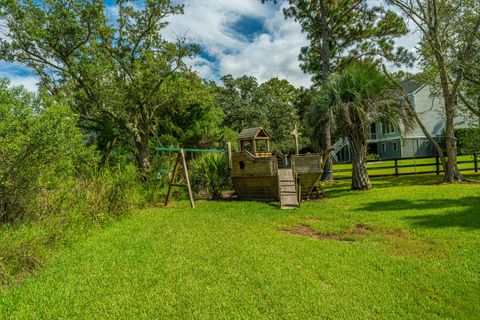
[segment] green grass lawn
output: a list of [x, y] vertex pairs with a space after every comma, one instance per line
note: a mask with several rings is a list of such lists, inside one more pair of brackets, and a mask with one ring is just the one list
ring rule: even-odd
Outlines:
[[480, 184], [438, 185], [436, 176], [411, 176], [374, 181], [374, 189], [367, 192], [351, 192], [346, 181], [326, 188], [327, 198], [314, 202], [303, 203], [300, 210], [282, 211], [270, 204], [251, 202], [198, 202], [197, 210], [190, 210], [187, 203], [177, 203], [177, 208], [144, 210], [95, 232], [72, 245], [64, 248], [35, 275], [18, 285], [0, 290], [0, 318], [55, 319], [59, 318], [112, 319], [242, 319], [246, 318], [331, 319], [480, 319]]
[[[408, 159], [398, 160], [398, 167], [399, 165], [398, 174], [421, 174], [436, 171], [436, 167], [435, 158], [421, 158], [416, 160]], [[383, 175], [395, 175], [395, 160], [386, 160], [382, 161], [369, 162], [367, 166], [369, 175], [373, 177]], [[463, 174], [474, 174], [474, 155], [463, 155], [458, 157], [459, 162], [458, 167]], [[337, 178], [351, 179], [351, 175], [352, 165], [348, 163], [342, 163], [338, 164], [335, 164], [333, 169]], [[442, 171], [441, 164], [439, 169]]]

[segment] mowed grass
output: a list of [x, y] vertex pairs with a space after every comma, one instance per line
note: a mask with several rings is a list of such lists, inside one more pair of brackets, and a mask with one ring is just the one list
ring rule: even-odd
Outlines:
[[[480, 184], [438, 185], [436, 176], [375, 179], [373, 191], [353, 193], [345, 181], [326, 188], [326, 198], [315, 202], [303, 203], [300, 210], [280, 211], [274, 205], [254, 202], [197, 202], [197, 210], [188, 209], [188, 203], [176, 203], [177, 208], [144, 210], [111, 225], [69, 247], [65, 248], [38, 273], [21, 284], [0, 291], [0, 319], [73, 319], [242, 319], [246, 318], [313, 319], [480, 319]], [[299, 230], [309, 231], [302, 234], [291, 234]]]
[[[422, 174], [426, 174], [437, 171], [436, 162], [435, 158], [421, 158], [419, 159], [403, 159], [397, 161], [398, 168], [398, 172], [400, 175], [405, 174], [409, 175]], [[371, 177], [389, 175], [395, 175], [395, 160], [385, 160], [381, 161], [369, 162], [367, 166], [368, 172]], [[469, 175], [474, 174], [474, 155], [463, 155], [458, 157], [458, 167], [462, 174]], [[333, 165], [336, 178], [351, 179], [351, 175], [352, 165], [348, 163], [342, 163]], [[443, 169], [440, 163], [439, 168], [442, 173]]]

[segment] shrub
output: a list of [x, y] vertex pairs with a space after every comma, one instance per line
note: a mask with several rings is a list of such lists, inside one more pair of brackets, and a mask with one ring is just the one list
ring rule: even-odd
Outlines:
[[210, 199], [216, 200], [221, 198], [223, 192], [230, 188], [230, 177], [227, 157], [223, 154], [206, 154], [192, 161], [190, 166], [194, 179], [192, 179], [193, 187], [195, 191], [204, 190], [208, 193]]
[[480, 128], [463, 128], [461, 129], [456, 129], [455, 134], [457, 141], [458, 152], [460, 155], [469, 154], [480, 151]]
[[12, 221], [23, 218], [28, 213], [34, 212], [37, 196], [42, 193], [55, 188], [66, 179], [74, 174], [78, 166], [83, 166], [96, 158], [93, 150], [86, 147], [83, 142], [83, 136], [76, 126], [77, 118], [68, 107], [61, 105], [54, 105], [46, 107], [36, 98], [21, 88], [8, 89], [8, 82], [0, 80], [0, 221]]
[[373, 153], [368, 153], [367, 156], [367, 161], [374, 161], [381, 160], [381, 156], [379, 154]]

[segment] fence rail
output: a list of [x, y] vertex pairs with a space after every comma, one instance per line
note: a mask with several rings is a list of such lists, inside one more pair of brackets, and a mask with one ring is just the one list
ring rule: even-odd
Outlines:
[[[435, 157], [398, 158], [394, 159], [369, 161], [367, 164], [367, 169], [370, 177], [403, 176], [407, 175], [428, 174], [433, 174], [440, 175], [440, 173], [444, 171], [438, 156]], [[457, 162], [460, 171], [464, 172], [468, 171], [472, 172], [479, 173], [479, 164], [478, 153], [474, 153], [473, 156], [461, 156]], [[335, 179], [351, 179], [351, 163], [347, 164], [338, 164], [334, 165], [334, 174], [336, 175]], [[335, 167], [340, 168], [342, 169], [335, 169]], [[466, 158], [471, 157], [470, 160]], [[391, 165], [386, 164], [391, 163]]]

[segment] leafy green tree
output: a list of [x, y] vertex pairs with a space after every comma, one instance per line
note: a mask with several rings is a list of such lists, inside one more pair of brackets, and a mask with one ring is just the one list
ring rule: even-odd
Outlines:
[[235, 79], [232, 75], [226, 75], [221, 78], [223, 85], [216, 87], [216, 101], [225, 114], [224, 125], [238, 132], [244, 128], [261, 126], [266, 127], [268, 121], [265, 107], [261, 102], [261, 97], [259, 96], [258, 83], [255, 77], [245, 75]]
[[270, 133], [272, 141], [272, 147], [276, 150], [286, 153], [293, 153], [295, 149], [293, 137], [289, 134], [294, 128], [296, 124], [300, 126], [300, 121], [296, 104], [300, 90], [296, 88], [287, 81], [274, 78], [258, 86], [260, 103], [266, 110], [268, 122], [266, 126], [267, 131]]
[[270, 133], [272, 140], [272, 147], [279, 151], [286, 152], [291, 152], [294, 148], [293, 138], [289, 134], [299, 120], [298, 112], [296, 105], [300, 91], [292, 85], [286, 80], [282, 80], [275, 78], [259, 85], [255, 77], [247, 76], [236, 78], [230, 75], [222, 76], [223, 86], [216, 87], [216, 101], [225, 114], [224, 125], [238, 132], [244, 128], [262, 126]]
[[[113, 129], [125, 132], [133, 148], [137, 164], [145, 173], [150, 167], [150, 141], [155, 132], [161, 132], [176, 126], [161, 119], [172, 106], [186, 108], [177, 104], [184, 101], [178, 98], [179, 92], [189, 91], [180, 86], [192, 84], [191, 77], [181, 74], [189, 70], [182, 61], [196, 52], [196, 48], [180, 39], [177, 43], [171, 43], [161, 37], [161, 31], [167, 24], [166, 20], [169, 16], [182, 13], [183, 7], [168, 0], [146, 0], [142, 7], [136, 6], [133, 1], [117, 0], [118, 18], [114, 21], [107, 16], [104, 1], [58, 0], [32, 1], [12, 0], [1, 6], [1, 14], [8, 28], [7, 40], [1, 41], [2, 50], [10, 61], [16, 61], [28, 65], [42, 78], [43, 84], [54, 93], [64, 92], [68, 97], [73, 96], [71, 103], [80, 114], [82, 121], [89, 125], [102, 128], [107, 123], [116, 125]], [[183, 98], [191, 106], [202, 108], [204, 96], [193, 97]]]
[[352, 152], [352, 190], [369, 190], [371, 186], [367, 170], [367, 149], [371, 123], [378, 121], [396, 127], [399, 133], [404, 128], [409, 128], [410, 118], [408, 110], [401, 104], [397, 94], [398, 85], [386, 75], [382, 73], [373, 65], [369, 64], [353, 63], [343, 71], [333, 75], [329, 81], [324, 84], [314, 102], [313, 107], [307, 114], [307, 119], [312, 127], [317, 126], [323, 121], [324, 114], [331, 113], [333, 128], [348, 139]]
[[76, 173], [77, 168], [83, 167], [86, 163], [94, 163], [96, 158], [93, 152], [84, 146], [84, 137], [76, 126], [77, 118], [68, 107], [60, 103], [34, 97], [22, 87], [9, 88], [9, 82], [3, 78], [0, 82], [0, 220], [9, 221], [21, 218], [31, 210], [40, 192], [53, 188], [66, 178]]
[[446, 157], [444, 157], [443, 150], [437, 146], [437, 151], [444, 164], [445, 171], [444, 182], [451, 182], [458, 180], [465, 180], [458, 170], [457, 161], [457, 152], [454, 123], [456, 114], [461, 110], [458, 103], [467, 70], [471, 69], [478, 64], [477, 55], [480, 38], [480, 3], [476, 0], [389, 0], [390, 4], [397, 6], [420, 30], [422, 37], [420, 44], [420, 60], [423, 71], [423, 80], [430, 85], [433, 90], [432, 94], [440, 96], [443, 100], [446, 123], [445, 135], [446, 151]]
[[475, 52], [473, 53], [469, 63], [468, 68], [464, 68], [464, 80], [462, 81], [461, 90], [459, 93], [460, 102], [463, 107], [463, 112], [470, 113], [478, 117], [478, 125], [480, 128], [480, 67], [478, 63], [480, 60], [480, 36], [476, 41], [474, 48]]
[[[286, 18], [292, 18], [299, 22], [309, 41], [309, 45], [301, 49], [300, 58], [303, 70], [313, 76], [314, 84], [318, 86], [327, 81], [332, 73], [340, 70], [351, 62], [356, 60], [368, 58], [378, 62], [386, 60], [398, 63], [411, 63], [413, 57], [403, 48], [395, 46], [394, 39], [407, 34], [408, 30], [403, 19], [391, 10], [387, 10], [383, 5], [372, 5], [366, 0], [288, 0], [290, 6], [284, 10]], [[331, 135], [328, 121], [325, 121], [322, 130], [317, 130], [321, 135], [322, 148], [327, 149], [331, 147]], [[331, 179], [332, 163], [330, 157], [326, 164], [323, 179]]]

